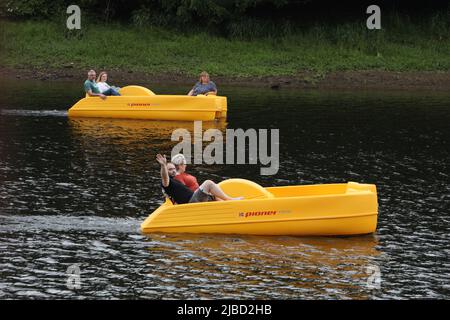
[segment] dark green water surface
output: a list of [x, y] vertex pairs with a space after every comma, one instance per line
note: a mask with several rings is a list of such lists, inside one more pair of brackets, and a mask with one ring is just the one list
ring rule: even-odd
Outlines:
[[[230, 87], [219, 88], [228, 98], [229, 111], [227, 123], [204, 124], [204, 128], [233, 129], [280, 129], [280, 171], [274, 176], [260, 176], [260, 165], [193, 165], [187, 169], [200, 180], [211, 179], [217, 181], [233, 177], [247, 178], [265, 186], [330, 183], [352, 181], [377, 184], [379, 205], [379, 224], [375, 235], [342, 238], [317, 238], [158, 234], [147, 237], [140, 234], [138, 225], [162, 202], [158, 167], [153, 160], [156, 152], [169, 153], [175, 143], [170, 141], [171, 132], [177, 128], [193, 128], [193, 123], [96, 119], [68, 120], [66, 110], [82, 96], [80, 82], [41, 82], [16, 80], [12, 82], [1, 82], [0, 115], [0, 298], [183, 298], [293, 299], [450, 298], [450, 187], [449, 182], [450, 94], [423, 92], [364, 92], [246, 89]], [[67, 267], [77, 263], [81, 271], [79, 290], [66, 287]], [[189, 88], [148, 84], [157, 93], [185, 94]], [[370, 286], [370, 270], [380, 269], [380, 288]]]

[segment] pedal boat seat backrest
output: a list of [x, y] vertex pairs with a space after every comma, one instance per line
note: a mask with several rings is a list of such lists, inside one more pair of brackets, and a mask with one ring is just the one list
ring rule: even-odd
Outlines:
[[[120, 94], [123, 96], [151, 96], [155, 95], [155, 93], [149, 89], [141, 86], [131, 85], [120, 88]], [[86, 94], [86, 98], [90, 97], [88, 96], [90, 95]]]
[[244, 197], [245, 200], [254, 199], [259, 199], [272, 198], [275, 196], [270, 192], [265, 189], [265, 188], [258, 184], [249, 180], [243, 179], [228, 179], [219, 183], [219, 185], [226, 194], [232, 197]]

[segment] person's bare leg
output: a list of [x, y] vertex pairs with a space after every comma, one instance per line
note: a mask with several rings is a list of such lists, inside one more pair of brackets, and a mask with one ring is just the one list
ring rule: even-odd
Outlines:
[[235, 198], [230, 197], [223, 192], [219, 186], [212, 181], [210, 180], [205, 180], [200, 187], [204, 192], [212, 194], [214, 196], [219, 199], [224, 200], [241, 200], [242, 198], [243, 197]]

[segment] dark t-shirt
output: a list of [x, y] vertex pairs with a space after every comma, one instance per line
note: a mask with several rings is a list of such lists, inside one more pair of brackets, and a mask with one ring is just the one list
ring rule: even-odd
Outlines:
[[163, 189], [167, 195], [173, 199], [177, 204], [181, 204], [188, 203], [191, 198], [193, 194], [193, 192], [187, 187], [182, 183], [170, 177], [169, 181], [169, 185], [166, 187], [162, 186]]

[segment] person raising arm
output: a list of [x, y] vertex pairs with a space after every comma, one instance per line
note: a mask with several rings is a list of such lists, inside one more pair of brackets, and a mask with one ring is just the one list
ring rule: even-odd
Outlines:
[[239, 200], [243, 199], [242, 197], [234, 198], [226, 195], [220, 187], [211, 180], [207, 180], [200, 185], [198, 189], [194, 192], [187, 187], [182, 183], [176, 180], [171, 176], [169, 175], [167, 158], [160, 154], [156, 154], [156, 160], [160, 165], [161, 184], [164, 191], [171, 199], [174, 202], [178, 204], [213, 201], [218, 200], [223, 200], [227, 201], [232, 200]]
[[[170, 198], [173, 203], [180, 204], [188, 203], [193, 195], [193, 191], [192, 191], [182, 183], [174, 179], [173, 176], [177, 173], [173, 164], [167, 162], [165, 155], [157, 154], [156, 156], [156, 160], [160, 165], [161, 185], [164, 193]], [[168, 169], [170, 165], [170, 173]]]

